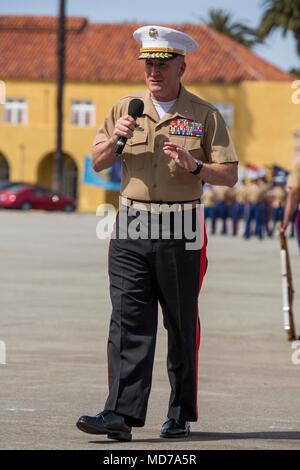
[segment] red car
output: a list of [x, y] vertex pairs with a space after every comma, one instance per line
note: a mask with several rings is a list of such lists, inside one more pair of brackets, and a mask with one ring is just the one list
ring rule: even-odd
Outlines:
[[7, 208], [12, 208], [26, 210], [34, 209], [49, 210], [61, 210], [67, 212], [75, 211], [76, 203], [73, 198], [64, 196], [53, 191], [39, 186], [25, 183], [23, 184], [18, 183], [0, 191], [0, 207]]

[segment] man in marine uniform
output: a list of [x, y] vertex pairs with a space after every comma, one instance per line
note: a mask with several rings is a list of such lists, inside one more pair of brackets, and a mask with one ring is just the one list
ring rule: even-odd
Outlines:
[[267, 176], [267, 172], [265, 168], [260, 167], [258, 170], [259, 176], [258, 181], [258, 185], [261, 191], [260, 216], [263, 234], [265, 231], [268, 236], [271, 236], [271, 231], [269, 228], [269, 221], [271, 213], [270, 209], [269, 198], [270, 193], [272, 185], [272, 183], [268, 181]]
[[274, 179], [274, 186], [271, 191], [271, 198], [272, 215], [271, 213], [272, 221], [272, 226], [270, 230], [270, 237], [274, 234], [275, 227], [280, 220], [280, 210], [285, 206], [287, 194], [284, 185], [285, 181], [284, 177], [280, 176], [276, 176]]
[[215, 213], [215, 200], [216, 196], [215, 191], [213, 186], [208, 184], [205, 184], [203, 188], [203, 192], [202, 196], [201, 201], [204, 206], [204, 218], [206, 226], [207, 226], [207, 220], [210, 219], [211, 227], [211, 234], [215, 234], [215, 224], [216, 220]]
[[220, 218], [222, 227], [221, 232], [222, 236], [227, 234], [227, 221], [229, 210], [229, 204], [232, 200], [231, 195], [231, 189], [226, 186], [217, 186], [214, 188], [215, 194], [215, 216], [217, 220]]
[[232, 218], [233, 234], [235, 237], [238, 233], [239, 225], [239, 221], [244, 219], [244, 215], [245, 205], [247, 201], [247, 188], [245, 182], [245, 171], [242, 169], [240, 169], [239, 174], [239, 180], [236, 186], [233, 188], [234, 192], [234, 203], [232, 209]]
[[259, 184], [259, 180], [258, 176], [253, 175], [251, 183], [247, 187], [247, 204], [245, 210], [245, 227], [244, 238], [249, 239], [252, 234], [252, 225], [255, 221], [255, 227], [254, 231], [255, 235], [257, 235], [259, 239], [263, 239], [263, 202], [266, 194], [265, 191], [265, 187]]
[[[212, 184], [234, 186], [237, 180], [237, 157], [228, 131], [222, 117], [215, 107], [187, 91], [180, 82], [186, 68], [185, 57], [186, 52], [197, 48], [197, 43], [184, 33], [160, 26], [145, 26], [135, 31], [134, 38], [143, 45], [138, 59], [143, 59], [147, 90], [121, 99], [114, 105], [95, 137], [92, 152], [92, 165], [96, 173], [111, 166], [119, 156], [113, 151], [120, 136], [127, 139], [122, 155], [121, 203], [109, 249], [109, 272], [112, 309], [107, 349], [108, 359], [109, 391], [103, 411], [94, 416], [81, 416], [76, 424], [81, 431], [94, 434], [106, 434], [108, 438], [128, 441], [132, 438], [131, 427], [144, 427], [151, 384], [157, 325], [158, 301], [162, 308], [164, 325], [168, 333], [168, 351], [167, 366], [171, 392], [166, 420], [161, 431], [160, 437], [186, 437], [190, 431], [189, 421], [197, 421], [198, 351], [200, 340], [200, 327], [198, 309], [198, 296], [206, 269], [206, 236], [202, 227], [202, 243], [188, 248], [188, 238], [185, 234], [178, 238], [174, 223], [178, 213], [184, 215], [183, 221], [190, 220], [196, 234], [202, 226], [198, 206], [202, 191], [202, 181]], [[136, 120], [128, 114], [128, 105], [133, 98], [142, 100], [145, 106], [142, 115]], [[133, 237], [125, 231], [138, 223], [141, 227], [141, 237]], [[170, 214], [169, 239], [165, 236], [163, 215]], [[152, 236], [152, 229], [158, 229], [159, 236]], [[150, 221], [155, 216], [155, 224]]]
[[291, 173], [290, 174], [287, 181], [288, 193], [285, 208], [283, 222], [279, 224], [278, 229], [280, 233], [284, 233], [294, 213], [297, 211], [296, 222], [295, 220], [296, 225], [297, 239], [299, 248], [300, 250], [300, 212], [299, 208], [300, 198], [300, 156], [294, 160]]

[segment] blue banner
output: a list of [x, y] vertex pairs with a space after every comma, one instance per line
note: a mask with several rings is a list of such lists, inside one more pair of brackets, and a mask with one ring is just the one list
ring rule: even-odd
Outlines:
[[84, 159], [83, 172], [82, 183], [85, 184], [103, 188], [103, 189], [115, 191], [120, 191], [121, 173], [121, 160], [122, 159], [118, 158], [113, 166], [105, 170], [101, 171], [101, 173], [96, 173], [93, 169], [91, 165], [91, 157], [87, 156]]
[[286, 185], [287, 179], [289, 172], [287, 171], [283, 168], [279, 166], [275, 165], [273, 165], [272, 172], [272, 177], [273, 183], [280, 183]]

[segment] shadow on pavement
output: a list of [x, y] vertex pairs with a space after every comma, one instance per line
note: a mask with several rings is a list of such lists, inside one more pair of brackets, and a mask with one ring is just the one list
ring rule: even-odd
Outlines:
[[235, 433], [207, 433], [195, 432], [190, 434], [189, 440], [202, 440], [206, 441], [223, 440], [248, 439], [275, 439], [296, 440], [300, 440], [300, 431], [274, 431], [272, 432], [257, 432]]
[[[201, 441], [208, 441], [231, 440], [258, 439], [269, 440], [300, 440], [300, 431], [276, 431], [272, 432], [257, 432], [235, 433], [214, 433], [196, 432], [192, 432], [188, 438], [180, 439], [169, 439], [165, 438], [149, 439], [137, 439], [133, 438], [133, 443], [136, 442], [154, 442], [152, 443], [159, 442], [161, 443], [166, 442], [178, 442]], [[89, 443], [94, 444], [101, 444], [110, 442], [110, 439], [106, 440], [96, 441], [89, 441]], [[116, 443], [120, 444], [120, 441], [111, 440], [112, 444]]]

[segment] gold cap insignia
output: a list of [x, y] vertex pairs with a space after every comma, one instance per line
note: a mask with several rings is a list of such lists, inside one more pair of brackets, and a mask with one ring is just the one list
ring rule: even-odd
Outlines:
[[157, 29], [153, 28], [150, 28], [149, 33], [149, 37], [154, 38], [156, 38], [158, 34], [158, 33]]

